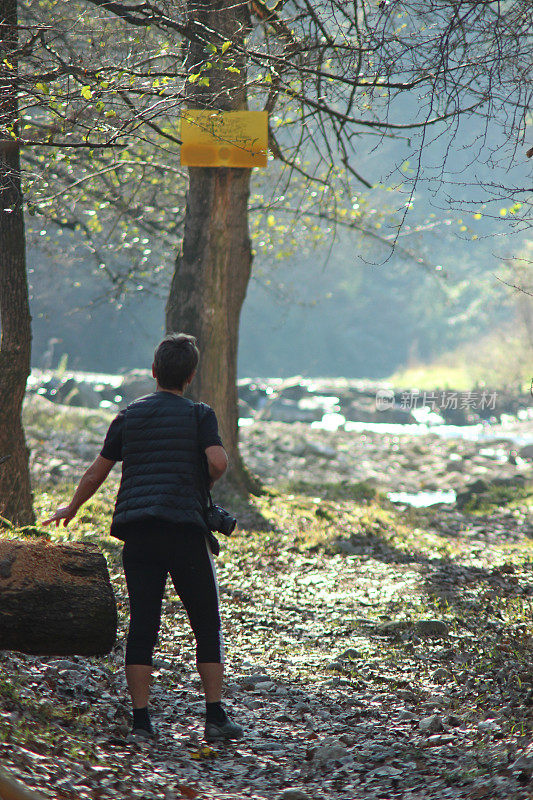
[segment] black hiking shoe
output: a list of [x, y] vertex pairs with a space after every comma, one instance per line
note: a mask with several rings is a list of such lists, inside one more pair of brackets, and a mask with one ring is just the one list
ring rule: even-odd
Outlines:
[[143, 742], [152, 741], [157, 738], [157, 734], [154, 729], [148, 730], [146, 728], [138, 727], [133, 727], [130, 733], [127, 738], [127, 742], [134, 742], [139, 743]]
[[217, 741], [242, 738], [244, 733], [242, 727], [232, 722], [226, 714], [225, 722], [218, 723], [211, 721], [206, 721], [205, 728], [205, 739], [208, 741]]

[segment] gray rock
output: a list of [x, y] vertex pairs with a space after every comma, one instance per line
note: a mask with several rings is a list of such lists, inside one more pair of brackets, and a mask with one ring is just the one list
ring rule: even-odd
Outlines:
[[485, 733], [495, 732], [499, 730], [501, 726], [498, 724], [496, 720], [492, 719], [481, 721], [478, 724], [478, 730]]
[[341, 741], [329, 738], [331, 739], [325, 739], [322, 744], [317, 747], [313, 755], [313, 760], [319, 765], [323, 765], [329, 761], [340, 760], [346, 757], [348, 753], [347, 747]]
[[64, 463], [59, 459], [53, 458], [48, 461], [48, 471], [50, 476], [54, 478], [59, 478], [66, 474], [69, 470], [69, 465]]
[[488, 482], [480, 478], [467, 485], [464, 490], [458, 493], [456, 497], [456, 502], [457, 508], [462, 509], [474, 495], [481, 494], [487, 491], [489, 487]]
[[414, 720], [418, 717], [417, 716], [416, 714], [407, 710], [402, 710], [399, 714], [399, 718], [401, 719], [410, 720]]
[[333, 546], [336, 553], [340, 554], [349, 555], [353, 555], [358, 553], [359, 549], [350, 539], [340, 538], [333, 541]]
[[[446, 472], [449, 473], [463, 472], [465, 468], [465, 464], [461, 461], [451, 460], [446, 464], [445, 469]], [[448, 477], [448, 480], [451, 480], [452, 476], [451, 473]]]
[[95, 409], [99, 408], [101, 400], [100, 394], [96, 392], [90, 384], [76, 381], [73, 377], [65, 381], [57, 390], [54, 396], [54, 401], [60, 403], [76, 407]]
[[400, 699], [402, 699], [413, 703], [416, 699], [416, 695], [411, 690], [405, 689], [400, 689], [396, 691], [396, 696]]
[[356, 650], [352, 648], [350, 648], [339, 654], [338, 659], [343, 661], [348, 660], [350, 661], [356, 659], [361, 658], [362, 656], [361, 652]]
[[276, 399], [266, 405], [264, 409], [260, 412], [260, 418], [263, 420], [275, 421], [288, 423], [301, 422], [312, 422], [321, 420], [324, 413], [323, 409], [313, 408], [304, 408], [299, 404], [293, 401], [284, 399]]
[[421, 719], [418, 727], [421, 732], [426, 732], [430, 733], [437, 732], [443, 730], [442, 720], [439, 716], [435, 714]]
[[258, 684], [265, 683], [272, 683], [271, 677], [265, 674], [256, 674], [258, 673], [242, 677], [242, 682], [245, 687], [248, 686], [254, 687]]
[[238, 388], [238, 396], [255, 410], [263, 408], [268, 399], [267, 390], [267, 386], [265, 383], [253, 381], [249, 379], [240, 379], [237, 384]]
[[274, 682], [270, 681], [262, 681], [255, 684], [255, 688], [259, 691], [263, 693], [269, 693], [276, 686]]
[[347, 409], [343, 408], [343, 412], [347, 419], [354, 421], [377, 423], [390, 423], [409, 424], [417, 422], [409, 409], [405, 409], [398, 405], [392, 405], [388, 407], [377, 408], [374, 397], [370, 402], [364, 403], [353, 402]]
[[516, 759], [510, 766], [510, 770], [524, 772], [529, 774], [533, 773], [533, 744], [530, 744]]
[[431, 676], [433, 681], [440, 683], [445, 682], [451, 678], [451, 674], [446, 669], [441, 667], [434, 671]]
[[306, 445], [306, 449], [310, 454], [315, 455], [328, 459], [333, 459], [338, 455], [335, 449], [324, 444], [320, 442], [314, 441], [308, 441]]
[[67, 669], [59, 671], [61, 680], [68, 682], [70, 684], [78, 684], [83, 683], [87, 681], [87, 676], [82, 670], [76, 669]]
[[136, 369], [127, 373], [124, 377], [121, 385], [117, 390], [117, 395], [123, 396], [121, 404], [123, 406], [142, 396], [153, 393], [155, 389], [155, 383], [150, 370]]
[[432, 747], [448, 744], [454, 741], [454, 734], [440, 734], [438, 733], [433, 735], [428, 736], [426, 740], [426, 744]]
[[280, 795], [280, 800], [310, 800], [309, 795], [301, 790], [296, 788], [287, 788], [282, 791]]
[[73, 661], [64, 659], [57, 660], [51, 661], [48, 665], [53, 667], [59, 671], [71, 669], [78, 669], [78, 664]]
[[408, 622], [402, 621], [392, 621], [376, 626], [376, 633], [380, 635], [387, 636], [393, 638], [399, 638], [402, 632], [406, 631], [409, 626]]
[[448, 716], [446, 721], [447, 725], [453, 727], [457, 727], [461, 726], [462, 722], [461, 718], [457, 717], [457, 716], [452, 714]]
[[524, 459], [529, 459], [533, 460], [533, 444], [529, 444], [521, 448], [518, 453], [519, 456]]
[[369, 773], [372, 777], [395, 778], [402, 774], [402, 770], [397, 768], [390, 765], [384, 765], [373, 770]]
[[450, 702], [449, 698], [441, 695], [433, 695], [428, 698], [426, 702], [422, 703], [422, 707], [430, 709], [446, 707], [449, 706]]
[[356, 738], [353, 734], [345, 734], [340, 735], [339, 740], [349, 747], [353, 746], [356, 742]]
[[238, 403], [238, 414], [240, 418], [253, 418], [255, 413], [254, 409], [245, 401], [239, 398]]
[[422, 638], [441, 638], [449, 636], [449, 627], [445, 622], [438, 620], [422, 620], [415, 623], [414, 628], [415, 633]]

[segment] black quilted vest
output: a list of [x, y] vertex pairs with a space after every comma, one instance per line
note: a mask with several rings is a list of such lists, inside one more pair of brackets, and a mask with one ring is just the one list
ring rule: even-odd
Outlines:
[[117, 525], [154, 519], [171, 522], [193, 524], [207, 531], [203, 516], [196, 417], [193, 401], [164, 391], [160, 391], [135, 401], [126, 408], [123, 432], [123, 459], [121, 484], [118, 493], [111, 528], [112, 534]]

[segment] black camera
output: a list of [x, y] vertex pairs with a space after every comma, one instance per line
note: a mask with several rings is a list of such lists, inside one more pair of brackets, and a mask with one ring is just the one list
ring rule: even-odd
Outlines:
[[207, 524], [210, 530], [219, 532], [226, 536], [230, 536], [237, 524], [237, 520], [223, 508], [219, 505], [213, 504], [207, 510]]

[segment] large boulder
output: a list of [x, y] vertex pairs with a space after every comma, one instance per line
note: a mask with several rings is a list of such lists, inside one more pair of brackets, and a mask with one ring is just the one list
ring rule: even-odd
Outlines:
[[521, 458], [526, 459], [533, 460], [533, 444], [528, 444], [530, 445], [526, 445], [519, 450], [518, 454]]
[[62, 383], [57, 389], [51, 398], [55, 402], [76, 407], [95, 409], [99, 408], [102, 399], [99, 393], [88, 383], [78, 381], [73, 378], [69, 378]]
[[308, 423], [321, 420], [324, 414], [324, 409], [319, 407], [311, 408], [303, 407], [302, 404], [281, 398], [268, 403], [260, 413], [261, 420], [273, 421], [289, 423], [299, 422]]
[[267, 387], [264, 383], [247, 379], [238, 381], [238, 397], [252, 408], [258, 410], [264, 407], [268, 400], [268, 396]]
[[375, 423], [400, 424], [409, 424], [416, 423], [416, 420], [408, 409], [396, 405], [380, 410], [376, 407], [375, 400], [366, 404], [358, 402], [353, 402], [347, 407], [342, 407], [342, 412], [348, 421]]
[[122, 397], [120, 404], [122, 407], [129, 404], [138, 398], [153, 393], [156, 387], [154, 379], [150, 370], [140, 369], [135, 369], [125, 374], [122, 383], [116, 390], [116, 394]]

